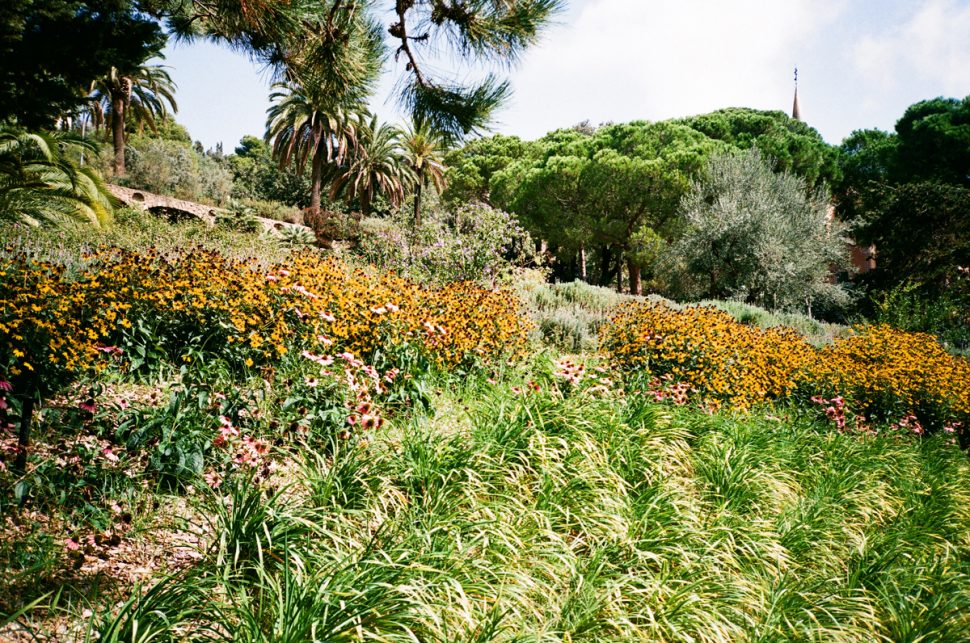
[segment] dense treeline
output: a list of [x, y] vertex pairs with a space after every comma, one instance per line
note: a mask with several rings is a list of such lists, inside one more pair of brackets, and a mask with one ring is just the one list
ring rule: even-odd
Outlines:
[[[503, 134], [476, 140], [448, 154], [448, 201], [480, 200], [515, 212], [534, 236], [547, 242], [556, 280], [576, 279], [681, 298], [733, 297], [768, 306], [820, 308], [842, 316], [848, 312], [845, 293], [832, 284], [832, 271], [851, 278], [862, 313], [888, 316], [915, 329], [950, 333], [958, 344], [966, 343], [966, 305], [970, 210], [967, 188], [970, 147], [970, 99], [936, 99], [920, 102], [907, 109], [893, 133], [857, 130], [839, 146], [827, 144], [813, 128], [780, 112], [735, 108], [658, 123], [638, 122], [591, 127], [588, 123], [550, 133], [534, 142]], [[846, 255], [849, 243], [876, 248], [876, 269], [863, 276], [850, 273]], [[739, 164], [737, 155], [757, 156]]]

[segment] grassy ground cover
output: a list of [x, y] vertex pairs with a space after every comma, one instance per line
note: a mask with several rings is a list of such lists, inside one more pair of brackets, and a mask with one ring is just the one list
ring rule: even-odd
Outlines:
[[[157, 251], [175, 264], [129, 261], [124, 270], [89, 273], [98, 262], [75, 261], [70, 240], [17, 242], [8, 256], [30, 247], [33, 257], [62, 262], [65, 278], [42, 283], [47, 297], [20, 311], [44, 320], [49, 301], [73, 300], [79, 286], [97, 314], [77, 328], [105, 362], [95, 370], [76, 369], [38, 405], [26, 471], [0, 470], [0, 639], [94, 641], [507, 641], [648, 640], [719, 641], [962, 641], [970, 625], [970, 462], [950, 431], [914, 430], [919, 416], [896, 418], [917, 401], [949, 413], [967, 388], [934, 373], [962, 379], [964, 365], [925, 338], [882, 329], [848, 336], [819, 351], [795, 331], [759, 331], [726, 315], [705, 326], [701, 309], [671, 307], [655, 318], [617, 316], [617, 303], [644, 314], [644, 305], [583, 284], [525, 287], [524, 304], [542, 334], [544, 319], [583, 317], [574, 328], [527, 345], [515, 299], [463, 284], [432, 291], [401, 278], [314, 261], [305, 254], [246, 263], [247, 234], [228, 237], [226, 258], [172, 247]], [[826, 358], [828, 390], [738, 396], [756, 368], [765, 378], [795, 376], [758, 342], [776, 337], [775, 349]], [[849, 377], [854, 401], [883, 386], [874, 402], [894, 413], [853, 424], [840, 392]], [[0, 390], [5, 464], [12, 462], [18, 391]], [[691, 375], [713, 375], [724, 400], [716, 412]], [[138, 230], [113, 233], [129, 259], [147, 250]], [[27, 297], [19, 271], [11, 268], [2, 287]], [[0, 347], [18, 369], [28, 358]], [[131, 333], [122, 320], [150, 328], [148, 335]], [[101, 323], [108, 308], [118, 315], [118, 324]], [[644, 358], [632, 369], [620, 353]], [[677, 338], [670, 353], [657, 335]], [[906, 369], [924, 363], [930, 376]], [[5, 301], [4, 320], [18, 318]], [[125, 298], [116, 284], [138, 291]], [[731, 375], [736, 360], [746, 375]]]
[[[59, 599], [81, 638], [99, 632], [102, 640], [695, 640], [816, 640], [959, 641], [970, 626], [970, 468], [964, 454], [941, 438], [921, 440], [902, 433], [868, 436], [840, 434], [810, 416], [754, 417], [709, 416], [616, 393], [599, 382], [568, 384], [542, 363], [525, 375], [514, 373], [498, 382], [468, 381], [433, 402], [437, 412], [417, 414], [355, 443], [339, 442], [329, 450], [305, 448], [273, 456], [280, 469], [261, 484], [241, 470], [228, 475], [216, 490], [199, 483], [184, 522], [152, 517], [195, 554], [161, 568], [119, 606], [71, 589]], [[19, 619], [23, 626], [43, 625], [52, 612], [39, 610]], [[151, 531], [132, 539], [159, 537]]]

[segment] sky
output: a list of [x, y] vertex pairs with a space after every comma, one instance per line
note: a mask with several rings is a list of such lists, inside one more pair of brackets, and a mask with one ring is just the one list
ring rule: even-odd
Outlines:
[[[593, 124], [641, 119], [654, 121], [703, 113], [726, 107], [792, 110], [794, 66], [799, 68], [799, 96], [802, 118], [821, 133], [825, 140], [836, 145], [853, 130], [868, 128], [891, 130], [908, 105], [935, 96], [965, 97], [970, 93], [970, 0], [567, 0], [568, 8], [509, 72], [513, 98], [496, 115], [491, 131], [534, 139], [552, 130], [588, 120]], [[178, 120], [209, 149], [221, 141], [228, 153], [244, 134], [263, 135], [271, 75], [242, 54], [211, 43], [169, 44], [164, 61], [177, 85]], [[395, 80], [406, 71], [390, 62], [370, 107], [384, 120], [404, 122], [393, 95]], [[459, 78], [472, 73], [467, 66], [455, 65], [451, 71]]]

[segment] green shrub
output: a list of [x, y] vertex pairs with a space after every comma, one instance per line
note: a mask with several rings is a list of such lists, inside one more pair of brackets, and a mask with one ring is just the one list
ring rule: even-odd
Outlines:
[[515, 267], [532, 263], [532, 242], [527, 232], [520, 227], [512, 215], [483, 204], [471, 204], [452, 211], [429, 207], [424, 214], [421, 227], [415, 230], [409, 212], [397, 211], [384, 218], [369, 218], [361, 221], [359, 252], [363, 259], [379, 268], [405, 274], [424, 282], [443, 283], [458, 281], [476, 281], [495, 286]]
[[517, 287], [527, 313], [537, 326], [543, 341], [559, 349], [571, 352], [594, 351], [597, 347], [599, 329], [609, 318], [614, 307], [623, 302], [633, 300], [633, 296], [622, 294], [608, 288], [590, 285], [579, 281], [559, 284], [535, 283], [520, 280]]
[[296, 224], [304, 225], [304, 217], [303, 212], [300, 208], [282, 203], [277, 201], [272, 201], [256, 199], [242, 199], [233, 203], [234, 209], [259, 217]]
[[216, 160], [198, 152], [189, 145], [175, 141], [135, 136], [126, 150], [126, 176], [120, 182], [127, 186], [182, 199], [220, 205], [228, 202], [232, 188], [232, 174]]
[[918, 284], [909, 283], [898, 286], [879, 296], [875, 302], [873, 322], [887, 324], [903, 330], [933, 334], [952, 352], [970, 355], [970, 296], [961, 294], [957, 289], [935, 296], [924, 294]]
[[705, 300], [696, 304], [702, 306], [712, 306], [727, 313], [742, 323], [763, 328], [768, 328], [784, 326], [794, 329], [806, 338], [812, 344], [818, 346], [831, 343], [836, 337], [847, 335], [849, 329], [845, 326], [823, 322], [802, 314], [794, 313], [771, 312], [760, 307], [738, 301], [724, 300]]

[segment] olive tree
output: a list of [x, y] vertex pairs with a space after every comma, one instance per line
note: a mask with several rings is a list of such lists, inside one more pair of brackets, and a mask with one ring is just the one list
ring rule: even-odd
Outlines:
[[687, 225], [684, 234], [672, 248], [672, 259], [687, 271], [687, 281], [694, 284], [693, 296], [739, 299], [776, 310], [811, 306], [815, 302], [839, 303], [846, 295], [833, 278], [833, 269], [847, 265], [848, 247], [844, 225], [831, 216], [828, 194], [824, 187], [809, 189], [804, 179], [786, 171], [774, 172], [770, 162], [755, 149], [746, 151], [714, 155], [708, 160], [705, 172], [693, 183], [680, 205]]

